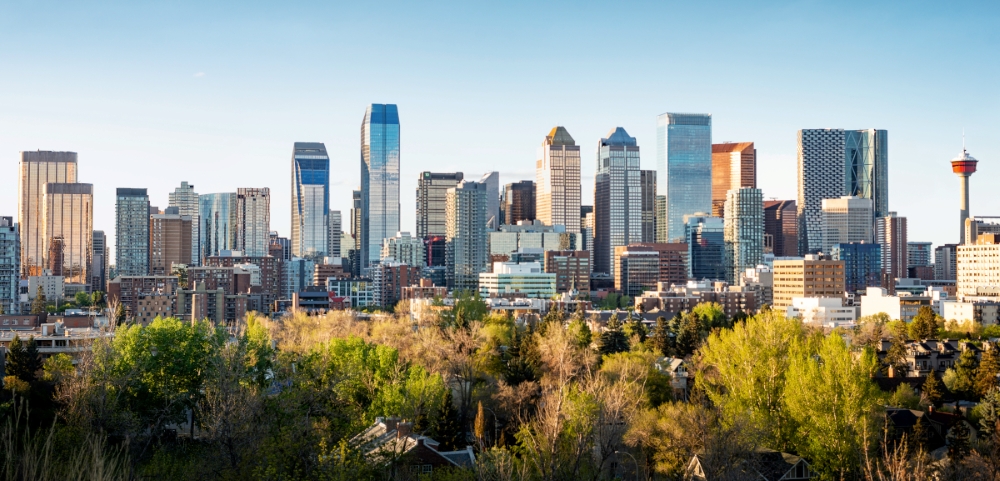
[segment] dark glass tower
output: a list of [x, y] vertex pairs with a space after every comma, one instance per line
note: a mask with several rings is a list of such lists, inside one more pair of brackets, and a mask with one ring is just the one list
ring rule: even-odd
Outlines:
[[329, 229], [329, 157], [323, 143], [295, 142], [292, 161], [292, 213], [291, 240], [293, 257], [319, 257], [327, 254]]
[[366, 111], [361, 128], [361, 160], [362, 224], [360, 244], [362, 269], [380, 260], [381, 247], [383, 239], [394, 236], [400, 228], [400, 129], [397, 106], [393, 104], [371, 104]]

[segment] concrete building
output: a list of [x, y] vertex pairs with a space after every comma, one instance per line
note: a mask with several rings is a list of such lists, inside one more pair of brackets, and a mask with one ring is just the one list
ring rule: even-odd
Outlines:
[[685, 284], [675, 285], [659, 283], [656, 289], [647, 291], [636, 297], [634, 302], [637, 309], [641, 306], [644, 312], [669, 318], [681, 312], [689, 310], [702, 303], [718, 303], [727, 317], [732, 317], [740, 313], [751, 314], [757, 312], [760, 305], [754, 292], [742, 290], [736, 290], [722, 282], [689, 281]]
[[47, 301], [55, 302], [66, 297], [64, 277], [60, 276], [43, 275], [41, 276], [28, 276], [27, 298], [29, 302], [34, 300], [40, 288]]
[[44, 232], [45, 212], [45, 184], [72, 184], [77, 182], [77, 152], [23, 151], [20, 155], [18, 186], [18, 222], [20, 238], [22, 277], [41, 275], [47, 264], [48, 240]]
[[853, 326], [857, 317], [857, 308], [850, 306], [843, 306], [843, 298], [839, 297], [827, 298], [814, 297], [810, 298], [793, 298], [792, 303], [786, 311], [786, 316], [790, 318], [800, 318], [804, 324], [815, 325], [832, 328]]
[[193, 282], [191, 289], [181, 289], [177, 291], [176, 312], [176, 317], [192, 321], [209, 320], [212, 324], [231, 326], [245, 317], [248, 309], [248, 296], [244, 294], [228, 294], [225, 288], [221, 287], [214, 289], [207, 288], [205, 281]]
[[[688, 280], [688, 258], [689, 252], [688, 245], [683, 243], [636, 243], [628, 246], [619, 252], [632, 251], [653, 251], [657, 253], [659, 257], [659, 276], [657, 281], [668, 285], [675, 284], [685, 284]], [[619, 251], [615, 251], [617, 256]]]
[[772, 254], [777, 257], [791, 257], [798, 256], [798, 236], [797, 232], [798, 226], [796, 215], [796, 203], [792, 200], [765, 200], [764, 205], [764, 228], [765, 232], [764, 239], [764, 252]]
[[20, 244], [20, 235], [18, 227], [14, 222], [12, 217], [0, 217], [0, 311], [9, 315], [15, 315], [20, 314], [19, 297], [19, 283], [21, 271], [20, 262], [21, 249]]
[[328, 223], [329, 228], [327, 256], [332, 257], [350, 257], [347, 253], [342, 254], [342, 239], [344, 234], [342, 230], [342, 219], [341, 212], [337, 210], [329, 210]]
[[751, 268], [761, 263], [763, 259], [764, 226], [763, 194], [760, 189], [745, 187], [728, 191], [724, 207], [725, 214], [724, 219], [725, 265], [729, 270], [726, 277], [727, 281], [732, 284], [738, 283], [741, 275], [746, 269]]
[[361, 198], [362, 202], [361, 255], [361, 269], [366, 268], [380, 260], [380, 253], [383, 240], [400, 231], [400, 124], [397, 106], [393, 104], [372, 104], [366, 109], [361, 128]]
[[859, 296], [866, 292], [868, 287], [878, 287], [883, 285], [883, 271], [882, 266], [883, 258], [881, 245], [868, 243], [848, 243], [844, 244], [834, 244], [831, 248], [830, 259], [844, 262], [845, 289], [848, 294]]
[[447, 287], [442, 287], [434, 286], [430, 279], [420, 279], [417, 286], [402, 287], [402, 300], [432, 299], [444, 299], [447, 295]]
[[615, 290], [624, 295], [635, 297], [641, 295], [644, 291], [656, 289], [660, 276], [660, 253], [651, 249], [631, 249], [631, 246], [618, 246], [615, 255], [616, 260], [615, 264], [616, 268], [614, 274]]
[[[167, 214], [153, 214], [149, 216], [149, 230], [150, 234], [149, 251], [150, 266], [149, 275], [160, 276], [170, 275], [173, 271], [174, 265], [182, 265], [187, 266], [192, 256], [192, 239], [193, 219], [189, 216], [169, 213]], [[176, 208], [167, 208], [171, 211], [176, 211]]]
[[293, 258], [283, 263], [282, 276], [282, 286], [281, 299], [291, 300], [293, 293], [299, 292], [312, 285], [315, 267], [315, 263], [312, 259], [297, 258]]
[[868, 287], [866, 295], [861, 297], [861, 316], [865, 317], [881, 313], [887, 314], [891, 319], [909, 322], [918, 314], [920, 307], [925, 306], [933, 307], [933, 297], [902, 294], [898, 296], [889, 295], [886, 289], [878, 287]]
[[802, 259], [775, 260], [773, 269], [774, 297], [773, 308], [779, 311], [785, 311], [792, 303], [792, 299], [799, 297], [843, 297], [845, 292], [844, 277], [844, 261], [820, 260], [818, 256], [809, 255]]
[[981, 324], [985, 326], [1000, 324], [1000, 302], [992, 301], [946, 301], [941, 303], [942, 309], [942, 316], [945, 320], [961, 322], [968, 321], [973, 321]]
[[623, 128], [619, 127], [607, 133], [607, 138], [600, 139], [598, 146], [594, 194], [594, 263], [593, 268], [595, 272], [610, 273], [614, 272], [614, 248], [642, 241], [642, 188], [640, 176], [640, 151], [635, 138], [628, 135]]
[[236, 246], [234, 250], [242, 251], [244, 255], [256, 257], [266, 256], [268, 252], [270, 229], [270, 188], [238, 188], [236, 195]]
[[723, 219], [702, 214], [685, 216], [685, 241], [688, 247], [688, 278], [695, 280], [724, 280], [731, 274], [726, 267], [725, 258], [726, 247], [725, 240], [725, 225]]
[[753, 292], [759, 305], [772, 305], [773, 301], [773, 289], [774, 283], [773, 270], [768, 265], [760, 265], [753, 268], [749, 268], [742, 274], [739, 286], [731, 286], [729, 290], [736, 290], [740, 292]]
[[371, 279], [367, 278], [331, 278], [327, 280], [327, 290], [332, 296], [349, 298], [352, 308], [358, 308], [375, 306], [377, 301], [375, 290]]
[[92, 243], [91, 266], [89, 270], [91, 278], [90, 287], [90, 292], [106, 292], [109, 270], [109, 248], [106, 235], [103, 231], [98, 230], [92, 232]]
[[168, 194], [168, 207], [173, 207], [177, 209], [177, 214], [183, 216], [190, 216], [192, 220], [192, 239], [191, 244], [192, 258], [186, 265], [193, 266], [200, 265], [202, 252], [200, 244], [201, 235], [200, 234], [200, 211], [199, 196], [194, 190], [194, 186], [183, 180], [180, 186]]
[[412, 237], [409, 232], [397, 232], [395, 237], [386, 238], [382, 246], [381, 257], [383, 261], [388, 258], [391, 258], [398, 262], [404, 263], [410, 266], [418, 267], [427, 265], [426, 258], [426, 249], [423, 239]]
[[934, 248], [934, 280], [957, 280], [957, 250], [958, 244], [946, 244]]
[[522, 220], [518, 225], [509, 225], [501, 226], [500, 232], [489, 232], [489, 255], [510, 255], [519, 250], [530, 249], [540, 249], [544, 252], [548, 250], [585, 250], [582, 240], [584, 235], [566, 232], [565, 227], [560, 225], [552, 226], [543, 225], [540, 221], [531, 222]]
[[556, 275], [556, 293], [574, 292], [589, 293], [590, 289], [590, 276], [591, 272], [589, 252], [580, 250], [571, 250], [563, 251], [552, 250], [544, 252], [544, 272]]
[[149, 273], [149, 219], [150, 211], [149, 200], [146, 189], [130, 188], [118, 188], [116, 194], [116, 269], [117, 275], [136, 276], [143, 276]]
[[539, 262], [528, 263], [498, 262], [493, 265], [492, 272], [479, 274], [479, 291], [481, 297], [538, 298], [547, 299], [556, 295], [556, 274], [545, 272]]
[[844, 196], [834, 199], [822, 199], [823, 238], [821, 248], [822, 252], [829, 253], [831, 246], [839, 243], [843, 244], [855, 242], [870, 242], [874, 239], [873, 232], [873, 217], [871, 200], [852, 196]]
[[487, 186], [481, 183], [463, 181], [447, 191], [446, 210], [446, 251], [447, 285], [450, 290], [476, 290], [478, 286], [479, 274], [487, 271], [489, 259], [489, 249], [486, 220], [487, 198]]
[[[134, 318], [142, 312], [154, 312], [149, 310], [142, 311], [140, 303], [146, 301], [149, 308], [148, 302], [157, 301], [162, 301], [162, 297], [156, 296], [165, 296], [171, 300], [175, 299], [175, 295], [179, 288], [178, 276], [119, 276], [108, 282], [107, 298], [109, 305], [120, 302], [126, 313], [126, 317]], [[156, 306], [163, 306], [162, 302], [156, 302]], [[175, 309], [176, 305], [172, 303], [171, 310]]]
[[907, 261], [908, 263], [907, 218], [898, 216], [895, 212], [890, 212], [885, 216], [876, 218], [876, 242], [882, 246], [882, 258], [883, 284], [890, 292], [894, 292], [895, 279], [908, 277]]
[[641, 241], [651, 243], [656, 242], [656, 170], [640, 170], [641, 201], [642, 236]]
[[686, 230], [685, 216], [712, 212], [712, 153], [711, 114], [702, 114], [663, 113], [657, 117], [657, 207], [657, 242], [683, 242]]
[[499, 172], [493, 171], [484, 174], [478, 182], [485, 186], [487, 198], [487, 231], [496, 231], [500, 225], [500, 195]]
[[987, 296], [994, 297], [993, 291], [1000, 286], [1000, 234], [980, 234], [975, 244], [958, 245], [957, 250], [957, 293], [959, 300], [967, 300], [967, 298]]
[[563, 225], [568, 233], [580, 233], [581, 182], [580, 177], [580, 149], [564, 127], [558, 126], [552, 129], [543, 142], [536, 165], [536, 218], [544, 225]]
[[256, 266], [257, 270], [258, 282], [251, 278], [251, 294], [261, 294], [262, 300], [261, 312], [268, 314], [272, 312], [273, 301], [283, 297], [283, 270], [285, 265], [280, 257], [272, 256], [247, 256], [241, 255], [214, 256], [205, 259], [205, 265], [215, 267], [238, 267], [253, 274], [253, 270], [248, 265]]
[[501, 225], [515, 225], [522, 221], [534, 221], [536, 216], [535, 205], [535, 185], [533, 181], [526, 180], [505, 185], [501, 195]]
[[[62, 275], [67, 283], [89, 285], [92, 258], [93, 214], [93, 184], [67, 183], [47, 183], [44, 187], [43, 204], [42, 235], [49, 248], [50, 257], [46, 260], [52, 275]], [[58, 247], [54, 253], [52, 247]]]
[[445, 216], [447, 190], [454, 187], [463, 180], [464, 176], [463, 172], [445, 173], [421, 172], [419, 177], [416, 192], [416, 233], [418, 238], [424, 238], [430, 236], [444, 236], [446, 231]]
[[753, 142], [732, 143], [712, 144], [712, 215], [716, 217], [724, 217], [724, 205], [727, 199], [727, 193], [731, 190], [738, 190], [744, 188], [756, 189], [756, 150]]
[[380, 281], [378, 293], [378, 305], [388, 310], [404, 297], [402, 291], [406, 288], [419, 285], [420, 281], [420, 267], [408, 265], [400, 262], [384, 262], [377, 267], [380, 271]]

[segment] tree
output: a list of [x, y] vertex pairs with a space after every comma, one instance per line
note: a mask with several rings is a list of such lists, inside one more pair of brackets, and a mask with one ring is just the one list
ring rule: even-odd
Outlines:
[[89, 307], [91, 304], [91, 297], [88, 293], [80, 291], [76, 293], [74, 297], [75, 304], [80, 307]]
[[590, 346], [592, 339], [592, 332], [586, 321], [581, 318], [574, 317], [568, 325], [567, 329], [572, 338], [575, 339], [577, 346], [583, 348]]
[[960, 354], [959, 358], [954, 367], [955, 375], [955, 381], [951, 389], [954, 393], [968, 400], [973, 400], [976, 396], [975, 383], [976, 373], [978, 366], [978, 362], [972, 349], [967, 348]]
[[477, 413], [473, 425], [473, 433], [479, 443], [481, 449], [485, 444], [486, 421], [484, 408], [481, 400], [478, 403]]
[[898, 377], [900, 376], [905, 377], [910, 365], [907, 360], [906, 329], [902, 323], [898, 323], [892, 326], [891, 331], [890, 346], [888, 350], [884, 361], [886, 368], [891, 368], [894, 376]]
[[665, 317], [658, 317], [651, 337], [654, 349], [662, 356], [669, 356], [671, 352], [671, 347], [672, 335], [670, 331], [668, 322]]
[[605, 329], [601, 334], [600, 339], [599, 351], [603, 355], [629, 351], [629, 344], [627, 336], [622, 332], [621, 323], [618, 321], [617, 314], [613, 314], [609, 320]]
[[702, 302], [695, 306], [691, 311], [701, 320], [703, 332], [708, 332], [716, 328], [730, 327], [724, 311], [720, 304], [713, 302]]
[[25, 382], [30, 383], [35, 381], [37, 377], [37, 372], [42, 368], [42, 362], [40, 358], [38, 348], [32, 335], [26, 344], [20, 338], [16, 333], [9, 347], [6, 362], [6, 374], [17, 378]]
[[695, 313], [691, 312], [687, 312], [682, 317], [676, 339], [676, 349], [678, 357], [685, 357], [693, 354], [701, 342], [702, 336], [701, 321]]
[[454, 406], [453, 397], [451, 389], [447, 389], [442, 399], [439, 407], [430, 421], [430, 427], [429, 431], [432, 438], [441, 443], [443, 450], [449, 450], [460, 449], [464, 431], [457, 421], [458, 414]]
[[47, 299], [41, 286], [39, 286], [37, 290], [35, 299], [32, 301], [30, 314], [39, 316], [39, 323], [44, 323], [47, 321], [48, 309]]
[[472, 322], [482, 320], [489, 311], [489, 309], [485, 302], [481, 300], [478, 292], [461, 291], [455, 294], [456, 299], [452, 310], [454, 317], [455, 326], [466, 327]]
[[998, 386], [997, 375], [1000, 374], [1000, 360], [998, 357], [996, 348], [992, 348], [984, 351], [981, 357], [980, 362], [975, 374], [974, 388], [977, 396], [984, 397]]
[[933, 310], [930, 306], [921, 306], [917, 314], [910, 323], [909, 329], [911, 338], [919, 340], [933, 339], [937, 330], [937, 317]]
[[920, 408], [919, 407], [920, 398], [909, 384], [901, 383], [897, 388], [890, 398], [890, 405], [894, 407], [902, 407], [915, 410]]
[[931, 406], [938, 406], [943, 396], [941, 383], [937, 378], [936, 373], [932, 371], [927, 377], [921, 389], [923, 396]]
[[630, 312], [628, 322], [623, 327], [623, 331], [627, 338], [631, 339], [634, 336], [638, 336], [638, 342], [641, 343], [645, 342], [647, 335], [647, 330], [644, 324], [643, 325], [641, 315], [633, 317]]
[[42, 378], [46, 381], [58, 383], [64, 379], [72, 375], [75, 370], [71, 357], [64, 353], [58, 353], [44, 360], [42, 367], [43, 373]]
[[91, 305], [97, 307], [101, 307], [104, 303], [104, 293], [101, 291], [94, 291], [91, 295]]
[[967, 423], [964, 418], [961, 418], [948, 430], [946, 438], [948, 448], [947, 452], [950, 459], [954, 462], [960, 461], [969, 455], [971, 450], [970, 433]]

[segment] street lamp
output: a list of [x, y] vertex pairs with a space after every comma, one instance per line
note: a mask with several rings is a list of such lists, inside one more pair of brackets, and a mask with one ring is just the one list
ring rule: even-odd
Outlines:
[[619, 451], [617, 450], [613, 452], [616, 454], [624, 454], [630, 457], [633, 461], [636, 469], [635, 476], [636, 481], [638, 481], [639, 477], [638, 463], [635, 457], [629, 453], [625, 451]]

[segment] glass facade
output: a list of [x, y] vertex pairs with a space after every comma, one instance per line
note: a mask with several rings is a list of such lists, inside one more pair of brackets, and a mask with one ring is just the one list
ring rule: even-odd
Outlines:
[[118, 188], [116, 194], [116, 272], [118, 276], [146, 276], [149, 271], [149, 245], [150, 207], [146, 189], [130, 188]]
[[685, 232], [684, 241], [688, 246], [688, 277], [694, 280], [725, 280], [728, 274], [725, 262], [725, 228], [723, 219], [709, 216], [692, 216], [685, 216]]
[[199, 244], [202, 250], [201, 259], [220, 255], [222, 250], [236, 250], [236, 229], [237, 224], [236, 213], [236, 193], [216, 193], [199, 195], [199, 212], [200, 222], [199, 231], [200, 235]]
[[372, 262], [379, 262], [382, 242], [386, 238], [394, 236], [400, 229], [400, 129], [397, 106], [393, 104], [371, 104], [366, 111], [361, 128], [362, 226], [361, 252], [362, 268], [368, 267]]
[[463, 180], [463, 173], [459, 172], [451, 173], [444, 173], [422, 172], [418, 180], [418, 185], [416, 193], [416, 207], [417, 237], [422, 238], [430, 236], [444, 236], [446, 231], [445, 214], [445, 207], [447, 190], [454, 187]]
[[22, 277], [41, 275], [46, 262], [48, 246], [43, 230], [44, 206], [45, 183], [77, 183], [77, 153], [71, 152], [34, 151], [36, 152], [21, 152], [20, 170], [19, 174], [18, 220], [20, 235]]
[[741, 273], [762, 263], [763, 259], [765, 222], [764, 217], [763, 194], [760, 189], [752, 188], [742, 188], [728, 191], [724, 207], [724, 228], [726, 247], [726, 266], [730, 270], [726, 280], [733, 285], [739, 282]]
[[643, 193], [640, 166], [640, 152], [635, 137], [630, 137], [623, 128], [619, 127], [609, 132], [608, 137], [599, 140], [594, 195], [594, 260], [594, 271], [610, 274], [614, 273], [614, 248], [643, 241]]
[[844, 132], [845, 176], [845, 195], [856, 196], [873, 200], [874, 217], [883, 217], [888, 215], [888, 154], [887, 131], [883, 130], [869, 129], [865, 130], [848, 130]]
[[245, 256], [260, 257], [268, 255], [269, 236], [270, 232], [269, 217], [270, 192], [268, 187], [263, 188], [238, 188], [236, 196], [236, 242], [237, 250], [241, 250]]
[[844, 262], [845, 292], [859, 294], [865, 292], [867, 287], [877, 287], [881, 285], [882, 254], [882, 248], [879, 244], [863, 243], [840, 243], [832, 245], [830, 252], [832, 259]]
[[662, 215], [666, 217], [656, 220], [665, 224], [666, 242], [676, 242], [684, 238], [685, 232], [684, 216], [702, 213], [710, 213], [712, 205], [712, 161], [711, 114], [687, 114], [665, 113], [658, 116], [657, 127], [657, 194], [664, 196], [665, 203]]
[[176, 207], [179, 215], [192, 217], [192, 258], [189, 265], [194, 266], [200, 265], [200, 257], [201, 253], [200, 242], [201, 237], [200, 233], [199, 200], [199, 196], [194, 190], [194, 186], [185, 181], [172, 192], [168, 194], [169, 207]]
[[[62, 260], [61, 266], [49, 266], [54, 275], [62, 275], [66, 283], [90, 285], [90, 271], [92, 259], [93, 219], [93, 184], [68, 183], [47, 183], [45, 187], [43, 227], [44, 237], [50, 245], [57, 239], [61, 244], [61, 252], [59, 256]], [[50, 264], [54, 261], [50, 255]]]
[[486, 271], [489, 260], [488, 250], [489, 242], [486, 223], [487, 195], [487, 185], [477, 182], [465, 181], [448, 190], [446, 208], [447, 229], [446, 234], [446, 272], [448, 288], [452, 290], [476, 290], [478, 286], [479, 274]]
[[20, 258], [20, 237], [17, 226], [13, 221], [13, 217], [0, 217], [0, 306], [7, 315], [20, 314], [19, 304]]
[[308, 257], [312, 258], [324, 256], [328, 248], [329, 218], [329, 157], [323, 143], [295, 142], [292, 160], [292, 252], [293, 257]]

